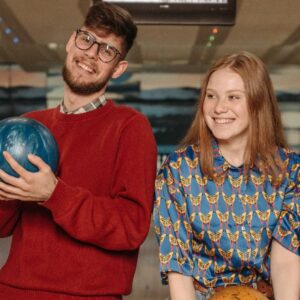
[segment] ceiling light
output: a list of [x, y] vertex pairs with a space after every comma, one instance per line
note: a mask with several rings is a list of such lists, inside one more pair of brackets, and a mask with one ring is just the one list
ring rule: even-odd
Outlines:
[[50, 42], [49, 44], [48, 42], [48, 48], [52, 50], [56, 50], [58, 48], [58, 44], [54, 42]]
[[215, 34], [217, 34], [219, 32], [219, 28], [215, 27], [212, 29], [212, 33]]
[[11, 34], [12, 30], [8, 27], [7, 27], [4, 29], [4, 33], [8, 35]]
[[14, 37], [12, 40], [14, 44], [18, 44], [20, 41], [21, 40], [17, 37]]

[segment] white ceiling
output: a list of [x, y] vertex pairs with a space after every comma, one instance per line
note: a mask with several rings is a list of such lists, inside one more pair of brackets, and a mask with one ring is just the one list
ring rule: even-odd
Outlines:
[[[138, 70], [166, 72], [189, 72], [196, 73], [204, 71], [213, 60], [224, 54], [241, 50], [245, 50], [255, 53], [265, 61], [272, 72], [291, 72], [299, 76], [300, 70], [300, 0], [237, 0], [237, 12], [235, 26], [220, 27], [220, 31], [217, 35], [212, 47], [205, 47], [213, 26], [152, 25], [139, 25], [139, 33], [135, 44], [128, 57], [132, 71]], [[0, 64], [11, 63], [19, 64], [27, 71], [45, 71], [62, 65], [65, 55], [64, 46], [69, 36], [83, 21], [83, 16], [87, 9], [90, 1], [85, 0], [0, 0], [0, 30]], [[11, 41], [14, 36], [20, 37], [20, 42], [16, 45]], [[4, 33], [6, 27], [12, 28], [12, 32], [8, 35]], [[48, 47], [53, 44], [54, 50]]]

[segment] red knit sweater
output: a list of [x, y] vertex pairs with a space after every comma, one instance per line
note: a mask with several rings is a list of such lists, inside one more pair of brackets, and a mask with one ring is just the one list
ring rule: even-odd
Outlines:
[[67, 115], [59, 112], [59, 108], [29, 113], [28, 117], [36, 119], [45, 124], [52, 132], [59, 146], [60, 156], [58, 175], [59, 181], [50, 199], [43, 204], [29, 203], [19, 201], [11, 202], [0, 201], [0, 238], [13, 234], [12, 245], [8, 261], [0, 271], [0, 299], [9, 299], [9, 295], [16, 295], [15, 299], [29, 300], [40, 299], [112, 299], [131, 292], [132, 282], [137, 261], [138, 250], [149, 230], [153, 199], [153, 192], [156, 169], [156, 146], [150, 125], [144, 116], [132, 109], [124, 106], [117, 106], [109, 101], [104, 107], [83, 114]]

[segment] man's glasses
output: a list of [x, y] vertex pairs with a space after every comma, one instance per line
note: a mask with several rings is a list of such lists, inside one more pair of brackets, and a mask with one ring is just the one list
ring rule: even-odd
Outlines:
[[90, 33], [89, 32], [78, 29], [77, 29], [76, 33], [75, 42], [76, 47], [81, 50], [86, 50], [90, 49], [95, 43], [97, 46], [97, 54], [100, 60], [105, 63], [108, 63], [115, 59], [117, 55], [121, 56], [121, 53], [114, 47], [102, 42], [97, 42], [96, 38]]

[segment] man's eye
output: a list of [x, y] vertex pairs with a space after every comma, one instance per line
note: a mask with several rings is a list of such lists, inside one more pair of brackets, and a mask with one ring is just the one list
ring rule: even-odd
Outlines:
[[114, 51], [107, 45], [103, 45], [102, 52], [106, 54], [107, 55], [112, 56], [110, 55], [114, 55]]
[[104, 52], [105, 50], [105, 53], [110, 54], [112, 54], [112, 50], [108, 49], [110, 48], [105, 48]]
[[83, 35], [81, 38], [82, 41], [85, 42], [90, 43], [91, 41], [91, 37], [88, 35]]

